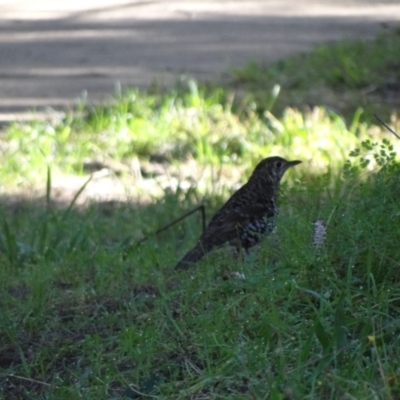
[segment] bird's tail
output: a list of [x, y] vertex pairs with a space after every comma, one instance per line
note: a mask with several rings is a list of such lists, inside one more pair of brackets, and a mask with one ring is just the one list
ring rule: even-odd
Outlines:
[[203, 258], [206, 253], [205, 249], [201, 243], [199, 243], [191, 250], [179, 261], [175, 267], [175, 270], [186, 269], [190, 267], [190, 266], [198, 261], [202, 258]]

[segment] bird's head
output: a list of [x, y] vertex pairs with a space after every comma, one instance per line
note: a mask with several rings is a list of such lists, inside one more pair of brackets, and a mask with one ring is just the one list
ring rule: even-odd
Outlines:
[[267, 180], [271, 182], [274, 186], [278, 186], [281, 179], [288, 168], [292, 167], [301, 163], [299, 160], [289, 161], [279, 156], [275, 156], [266, 158], [259, 163], [256, 167], [250, 179], [257, 179]]

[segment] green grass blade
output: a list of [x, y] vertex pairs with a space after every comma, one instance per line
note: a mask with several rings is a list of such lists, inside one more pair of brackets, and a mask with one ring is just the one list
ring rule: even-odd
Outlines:
[[3, 231], [4, 233], [6, 254], [11, 264], [16, 264], [18, 260], [18, 246], [15, 235], [12, 233], [7, 222], [5, 218], [3, 218]]
[[46, 201], [47, 209], [51, 208], [50, 207], [51, 197], [51, 188], [52, 184], [51, 173], [51, 169], [49, 165], [47, 166], [47, 170], [46, 189]]
[[60, 219], [63, 221], [65, 221], [68, 217], [77, 200], [86, 187], [92, 179], [92, 176], [89, 177], [89, 178], [82, 186], [77, 192], [70, 203], [68, 207], [63, 214], [62, 218]]

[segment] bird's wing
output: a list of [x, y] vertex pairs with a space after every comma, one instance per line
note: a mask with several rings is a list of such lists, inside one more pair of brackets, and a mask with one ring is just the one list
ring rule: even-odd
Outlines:
[[246, 227], [252, 219], [256, 219], [263, 216], [270, 217], [274, 215], [273, 209], [271, 205], [259, 204], [252, 204], [235, 209], [227, 213], [220, 221], [216, 221], [209, 227], [205, 233], [206, 234], [203, 240], [217, 236], [221, 237], [222, 241], [224, 236], [236, 236], [238, 227]]
[[232, 230], [238, 231], [236, 229], [240, 226], [244, 228], [252, 219], [256, 219], [260, 218], [265, 215], [268, 217], [273, 215], [271, 208], [264, 205], [258, 204], [250, 205], [233, 211], [226, 215], [223, 222], [221, 226], [221, 233], [228, 232]]

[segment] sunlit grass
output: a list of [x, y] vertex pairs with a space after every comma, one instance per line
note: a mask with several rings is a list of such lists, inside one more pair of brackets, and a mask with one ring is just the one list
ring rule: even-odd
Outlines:
[[[349, 125], [338, 115], [319, 107], [303, 112], [288, 107], [280, 118], [267, 110], [261, 117], [253, 111], [250, 103], [239, 115], [234, 112], [230, 103], [224, 102], [217, 94], [211, 95], [199, 92], [195, 83], [190, 80], [188, 91], [177, 94], [151, 95], [138, 92], [127, 92], [112, 104], [89, 109], [85, 117], [68, 117], [55, 124], [39, 122], [22, 125], [14, 125], [8, 129], [1, 158], [0, 171], [6, 182], [22, 185], [42, 181], [48, 164], [55, 173], [84, 173], [84, 163], [90, 160], [104, 161], [117, 160], [129, 166], [133, 159], [145, 160], [158, 159], [175, 164], [192, 158], [200, 165], [238, 165], [247, 172], [261, 159], [270, 155], [278, 155], [289, 158], [297, 158], [307, 162], [306, 167], [316, 174], [330, 170], [334, 173], [344, 163], [347, 154], [358, 142], [372, 136], [377, 138], [384, 131], [376, 126], [369, 126], [360, 121], [361, 110], [357, 111]], [[394, 119], [394, 125], [399, 123]]]
[[77, 114], [68, 116], [57, 122], [38, 122], [15, 124], [8, 128], [1, 143], [0, 172], [4, 184], [26, 186], [42, 181], [48, 164], [55, 174], [85, 173], [85, 162], [116, 160], [130, 169], [132, 162], [154, 160], [176, 164], [192, 158], [200, 165], [226, 165], [239, 166], [248, 172], [261, 158], [274, 154], [310, 161], [309, 168], [318, 174], [328, 168], [333, 171], [345, 161], [346, 155], [359, 140], [378, 138], [385, 132], [373, 117], [374, 112], [387, 121], [390, 117], [395, 130], [400, 126], [394, 104], [385, 100], [385, 95], [371, 97], [371, 93], [379, 93], [386, 83], [400, 80], [397, 64], [400, 57], [399, 35], [395, 32], [379, 36], [375, 41], [344, 42], [328, 46], [322, 44], [309, 54], [288, 59], [266, 68], [255, 64], [233, 72], [233, 77], [244, 87], [239, 90], [236, 86], [216, 87], [200, 85], [189, 79], [180, 83], [174, 90], [149, 92], [134, 90], [119, 92], [106, 104], [93, 107], [81, 105]]

